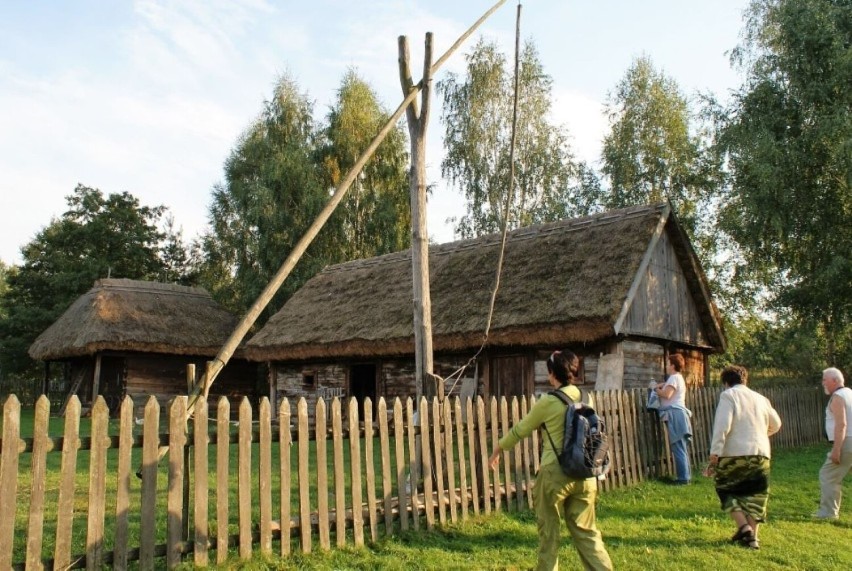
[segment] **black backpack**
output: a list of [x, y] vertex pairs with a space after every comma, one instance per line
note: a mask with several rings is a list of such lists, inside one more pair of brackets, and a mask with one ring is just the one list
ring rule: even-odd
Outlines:
[[564, 433], [562, 451], [557, 450], [549, 433], [543, 424], [544, 429], [556, 454], [563, 472], [570, 477], [580, 479], [595, 477], [601, 479], [609, 472], [611, 463], [608, 438], [605, 432], [605, 424], [593, 408], [581, 403], [574, 403], [561, 389], [549, 392], [566, 404]]

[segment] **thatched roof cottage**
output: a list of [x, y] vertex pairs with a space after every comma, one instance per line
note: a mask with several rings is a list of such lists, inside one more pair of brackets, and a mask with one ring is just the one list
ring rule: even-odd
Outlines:
[[[687, 358], [689, 383], [703, 385], [708, 373], [708, 354], [725, 350], [724, 332], [702, 269], [686, 235], [668, 204], [655, 204], [518, 229], [509, 233], [503, 270], [487, 346], [461, 382], [448, 381], [446, 391], [502, 396], [539, 393], [547, 388], [544, 361], [553, 349], [570, 348], [583, 358], [585, 383], [600, 389], [638, 387], [664, 374], [664, 359], [669, 352], [680, 351]], [[304, 285], [246, 346], [248, 359], [269, 362], [273, 389], [285, 397], [327, 395], [384, 397], [414, 396], [412, 274], [410, 250], [328, 267]], [[469, 360], [481, 346], [502, 236], [489, 236], [430, 247], [430, 273], [435, 373], [444, 377]]]
[[[183, 286], [125, 279], [103, 279], [97, 281], [93, 288], [79, 298], [47, 329], [36, 339], [28, 351], [32, 358], [48, 362], [61, 362], [69, 396], [75, 392], [85, 405], [91, 403], [96, 395], [103, 395], [112, 408], [126, 395], [132, 396], [137, 404], [144, 404], [149, 395], [156, 395], [163, 405], [172, 396], [187, 393], [187, 364], [195, 364], [198, 377], [202, 374], [208, 360], [215, 356], [237, 324], [237, 318], [218, 305], [204, 289]], [[238, 354], [219, 375], [211, 390], [211, 397], [220, 395], [257, 397], [257, 364], [246, 361]]]

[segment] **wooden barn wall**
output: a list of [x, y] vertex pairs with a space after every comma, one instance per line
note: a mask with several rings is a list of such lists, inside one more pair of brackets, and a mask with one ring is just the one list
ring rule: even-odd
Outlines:
[[667, 233], [663, 232], [655, 247], [649, 264], [631, 304], [621, 332], [625, 333], [669, 340], [695, 346], [709, 346], [692, 295], [688, 288], [687, 281]]
[[[685, 367], [683, 373], [686, 382], [689, 387], [700, 387], [705, 385], [705, 355], [702, 351], [677, 347], [667, 349], [662, 343], [649, 340], [628, 339], [614, 345], [612, 351], [616, 352], [620, 351], [623, 356], [623, 385], [621, 389], [646, 388], [651, 380], [659, 382], [665, 380], [666, 360], [667, 355], [673, 352], [681, 353], [685, 360]], [[597, 378], [599, 354], [589, 354], [583, 358], [583, 365], [586, 384], [594, 388]]]

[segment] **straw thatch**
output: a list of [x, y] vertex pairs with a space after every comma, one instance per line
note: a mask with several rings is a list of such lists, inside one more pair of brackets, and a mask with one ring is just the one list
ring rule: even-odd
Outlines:
[[[667, 204], [624, 209], [586, 217], [518, 229], [509, 234], [488, 346], [547, 346], [603, 340], [618, 333], [614, 328], [655, 230], [663, 223], [675, 246], [708, 333], [718, 346], [724, 344], [719, 324], [698, 261]], [[246, 346], [246, 355], [253, 360], [282, 360], [333, 357], [384, 356], [413, 354], [412, 268], [410, 250], [328, 267], [304, 285]], [[430, 277], [434, 351], [452, 351], [479, 347], [482, 341], [500, 248], [500, 235], [494, 235], [430, 247]]]
[[103, 279], [96, 282], [93, 288], [79, 298], [47, 329], [36, 339], [29, 349], [29, 354], [32, 358], [46, 361], [93, 355], [101, 351], [129, 351], [178, 355], [215, 356], [236, 325], [237, 319], [218, 305], [204, 289], [125, 279]]

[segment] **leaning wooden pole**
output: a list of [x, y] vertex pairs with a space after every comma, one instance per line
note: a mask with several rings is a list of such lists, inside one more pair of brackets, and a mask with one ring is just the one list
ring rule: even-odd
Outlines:
[[[208, 396], [211, 385], [227, 363], [263, 310], [268, 304], [343, 198], [351, 185], [379, 146], [414, 100], [425, 84], [422, 79], [417, 85], [412, 87], [402, 102], [338, 186], [328, 203], [297, 244], [269, 283], [242, 319], [218, 353], [191, 395], [188, 407], [189, 415], [194, 409], [194, 403], [201, 395]], [[456, 41], [429, 69], [429, 75], [433, 75], [473, 32], [507, 0], [499, 0], [465, 32]]]

